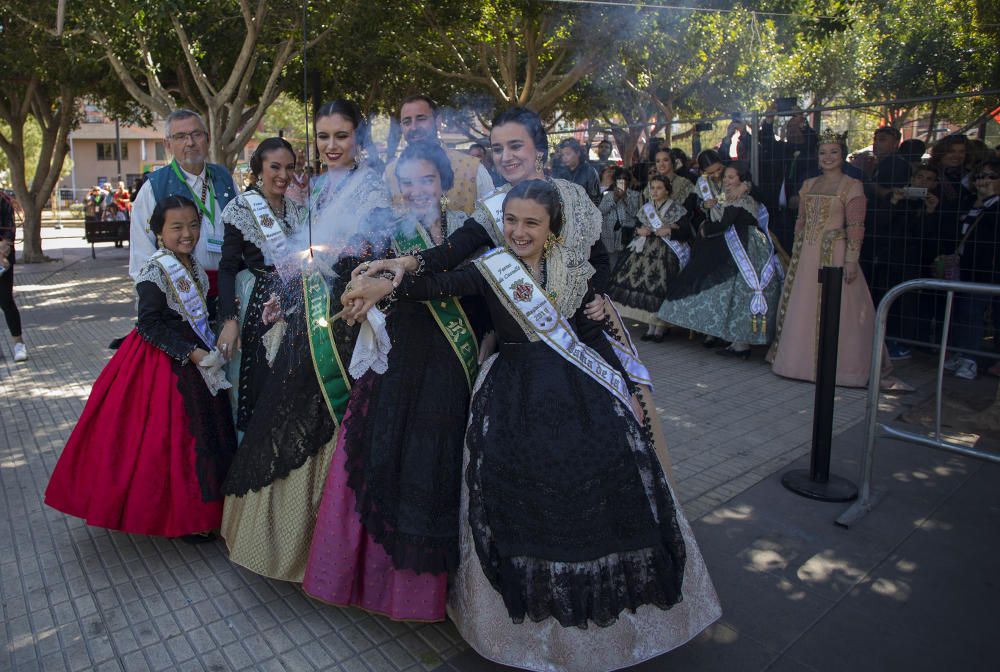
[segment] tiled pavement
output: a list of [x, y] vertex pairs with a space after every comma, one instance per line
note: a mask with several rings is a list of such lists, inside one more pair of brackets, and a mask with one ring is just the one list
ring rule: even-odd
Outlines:
[[[17, 288], [31, 360], [15, 367], [7, 344], [0, 365], [0, 589], [5, 626], [0, 631], [0, 670], [243, 670], [428, 670], [469, 658], [464, 643], [450, 624], [424, 625], [400, 624], [355, 610], [337, 609], [310, 601], [295, 586], [258, 577], [227, 562], [222, 543], [192, 547], [174, 541], [110, 533], [44, 507], [41, 497], [49, 475], [98, 373], [110, 356], [105, 344], [130, 330], [134, 315], [127, 273], [127, 250], [101, 249], [95, 262], [78, 239], [78, 230], [51, 231], [50, 254], [62, 260], [53, 264], [17, 267]], [[680, 334], [662, 344], [640, 346], [657, 383], [656, 398], [664, 422], [680, 495], [690, 520], [707, 515], [809, 451], [813, 387], [774, 377], [757, 352], [749, 363], [718, 357]], [[849, 428], [864, 416], [864, 391], [839, 389], [835, 421], [837, 433]], [[902, 372], [908, 381], [921, 385], [929, 379], [927, 368], [911, 367]], [[891, 409], [897, 400], [883, 397], [883, 410]]]

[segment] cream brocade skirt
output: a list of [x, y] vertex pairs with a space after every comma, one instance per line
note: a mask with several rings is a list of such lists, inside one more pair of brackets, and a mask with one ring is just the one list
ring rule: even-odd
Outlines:
[[227, 545], [231, 561], [253, 572], [273, 579], [301, 583], [303, 579], [316, 519], [328, 471], [336, 444], [335, 436], [332, 440], [284, 479], [280, 479], [258, 491], [252, 491], [241, 497], [229, 496], [225, 498], [221, 530], [221, 534]]

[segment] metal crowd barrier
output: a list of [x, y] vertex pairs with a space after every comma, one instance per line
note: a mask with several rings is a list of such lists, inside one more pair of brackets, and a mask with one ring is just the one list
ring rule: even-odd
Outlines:
[[[941, 435], [942, 388], [954, 293], [1000, 295], [1000, 285], [929, 279], [919, 279], [905, 282], [891, 288], [883, 298], [877, 309], [866, 411], [864, 450], [859, 498], [836, 519], [836, 524], [845, 527], [857, 522], [873, 509], [882, 493], [873, 491], [872, 483], [875, 447], [879, 432], [884, 436], [909, 442], [969, 457], [1000, 463], [1000, 454], [980, 450], [942, 440]], [[896, 299], [903, 294], [918, 289], [946, 291], [945, 316], [943, 322], [937, 371], [935, 397], [935, 425], [934, 438], [890, 426], [877, 420], [884, 341], [888, 311]]]

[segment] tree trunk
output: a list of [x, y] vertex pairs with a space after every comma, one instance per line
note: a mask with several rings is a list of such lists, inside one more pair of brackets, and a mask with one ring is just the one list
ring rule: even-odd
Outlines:
[[38, 207], [32, 198], [22, 200], [19, 196], [19, 200], [24, 216], [21, 236], [23, 249], [19, 259], [19, 263], [34, 263], [51, 261], [51, 259], [43, 254], [41, 240], [42, 208]]

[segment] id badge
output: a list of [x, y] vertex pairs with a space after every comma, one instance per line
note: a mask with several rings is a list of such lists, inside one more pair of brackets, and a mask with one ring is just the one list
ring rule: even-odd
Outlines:
[[202, 215], [202, 230], [210, 232], [206, 236], [206, 248], [209, 253], [222, 254], [222, 248], [223, 240], [216, 235], [213, 231], [214, 227], [206, 216]]

